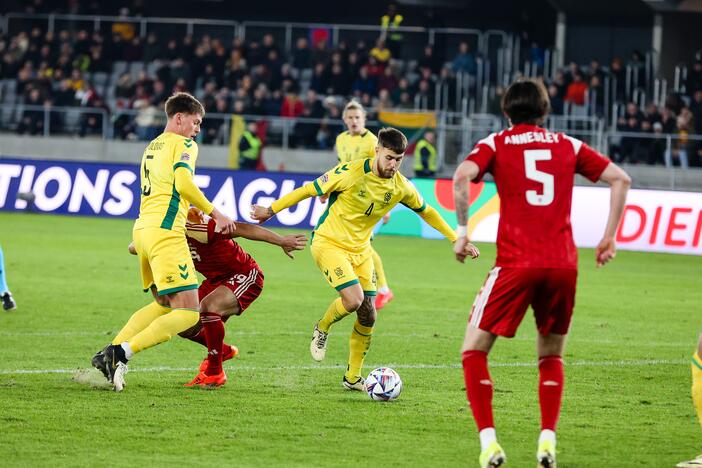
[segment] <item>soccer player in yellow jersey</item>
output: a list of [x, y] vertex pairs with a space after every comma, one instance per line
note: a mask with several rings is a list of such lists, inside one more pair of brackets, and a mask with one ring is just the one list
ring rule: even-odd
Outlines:
[[[340, 163], [375, 157], [375, 149], [377, 145], [377, 137], [371, 132], [365, 128], [366, 120], [366, 111], [360, 103], [352, 100], [346, 106], [342, 115], [343, 120], [348, 130], [337, 136], [335, 145]], [[377, 310], [382, 309], [394, 296], [388, 285], [381, 257], [373, 247], [371, 247], [372, 256], [377, 278], [377, 285], [378, 289], [375, 304]], [[387, 223], [390, 216], [388, 212], [382, 219], [383, 223]]]
[[313, 359], [320, 361], [325, 357], [327, 337], [332, 324], [356, 311], [357, 317], [350, 339], [350, 350], [347, 370], [343, 378], [343, 386], [353, 390], [364, 390], [364, 380], [361, 374], [364, 359], [369, 349], [376, 316], [373, 298], [376, 294], [376, 283], [370, 241], [372, 230], [379, 220], [397, 204], [401, 203], [418, 213], [423, 219], [453, 242], [458, 237], [436, 210], [426, 204], [416, 189], [399, 171], [407, 145], [407, 138], [397, 129], [387, 128], [379, 132], [375, 158], [342, 163], [321, 176], [313, 182], [297, 189], [266, 207], [252, 205], [252, 218], [261, 222], [309, 197], [329, 194], [328, 206], [312, 233], [311, 250], [314, 260], [328, 282], [340, 294], [315, 326], [310, 349]]
[[235, 228], [233, 221], [218, 211], [194, 183], [193, 176], [199, 149], [193, 139], [197, 136], [205, 112], [201, 103], [187, 93], [176, 93], [166, 101], [165, 110], [168, 118], [165, 131], [150, 143], [144, 152], [141, 164], [141, 199], [139, 215], [133, 227], [133, 241], [139, 260], [144, 292], [151, 290], [156, 300], [133, 314], [124, 327], [104, 350], [96, 354], [92, 361], [93, 366], [102, 371], [118, 392], [123, 389], [128, 360], [136, 353], [165, 341], [195, 325], [199, 321], [198, 280], [187, 242], [185, 224], [190, 203], [212, 216], [222, 234], [230, 234]]
[[[702, 426], [702, 335], [700, 335], [696, 351], [693, 355], [691, 364], [692, 374], [692, 395], [694, 406], [700, 423]], [[697, 458], [677, 464], [676, 467], [681, 468], [685, 468], [702, 467], [702, 454], [697, 456]]]

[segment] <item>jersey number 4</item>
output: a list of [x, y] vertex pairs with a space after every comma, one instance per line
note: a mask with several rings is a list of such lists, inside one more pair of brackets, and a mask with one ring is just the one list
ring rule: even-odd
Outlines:
[[529, 204], [535, 206], [546, 206], [551, 204], [554, 199], [554, 176], [550, 174], [538, 170], [536, 166], [536, 161], [547, 161], [552, 159], [552, 154], [550, 150], [524, 150], [525, 172], [527, 179], [541, 183], [543, 187], [541, 194], [536, 190], [526, 190], [526, 199]]
[[371, 215], [374, 208], [374, 202], [372, 202], [369, 206], [365, 212], [366, 217]]

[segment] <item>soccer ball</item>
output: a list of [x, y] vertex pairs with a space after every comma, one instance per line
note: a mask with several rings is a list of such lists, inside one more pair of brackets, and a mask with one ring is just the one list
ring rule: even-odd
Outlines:
[[370, 372], [365, 382], [365, 387], [368, 394], [372, 400], [379, 401], [388, 401], [393, 400], [399, 397], [403, 387], [402, 380], [397, 372], [390, 368], [384, 367], [380, 367]]

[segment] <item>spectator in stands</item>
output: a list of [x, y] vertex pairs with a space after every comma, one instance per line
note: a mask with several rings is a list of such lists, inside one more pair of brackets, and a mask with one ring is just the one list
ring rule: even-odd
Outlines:
[[686, 114], [684, 108], [683, 110], [676, 120], [677, 127], [675, 133], [675, 137], [673, 141], [671, 150], [667, 151], [665, 157], [667, 163], [670, 163], [675, 166], [679, 166], [685, 169], [689, 167], [689, 158], [690, 142], [689, 137], [692, 120], [691, 113]]
[[407, 100], [412, 100], [414, 94], [410, 86], [409, 81], [407, 78], [404, 77], [399, 80], [397, 88], [391, 92], [391, 98], [393, 102], [398, 103], [402, 102], [401, 95], [403, 94], [407, 94], [409, 99]]
[[260, 154], [262, 143], [260, 139], [257, 135], [258, 130], [258, 126], [256, 122], [249, 122], [240, 139], [239, 146], [240, 157], [239, 160], [239, 168], [245, 170], [256, 170]]
[[573, 105], [582, 106], [586, 104], [586, 96], [588, 89], [588, 85], [584, 81], [582, 72], [578, 70], [574, 73], [572, 82], [568, 85], [564, 101]]
[[90, 99], [87, 106], [93, 109], [92, 111], [82, 113], [79, 122], [79, 136], [82, 138], [89, 134], [94, 134], [103, 135], [103, 120], [109, 116], [109, 109], [100, 96], [95, 95], [94, 98]]
[[632, 69], [632, 80], [631, 84], [632, 90], [640, 86], [645, 86], [645, 65], [643, 56], [640, 51], [634, 50], [631, 55], [626, 67]]
[[612, 80], [611, 89], [613, 89], [616, 100], [620, 102], [625, 101], [629, 98], [626, 95], [626, 72], [624, 68], [622, 59], [619, 57], [615, 57], [612, 61], [610, 67], [610, 75]]
[[648, 165], [665, 164], [664, 156], [666, 149], [666, 138], [663, 134], [663, 126], [661, 122], [654, 122], [652, 125], [653, 134], [656, 138], [651, 139], [648, 154], [648, 158], [646, 162]]
[[346, 96], [350, 93], [351, 83], [349, 78], [340, 65], [337, 64], [332, 66], [330, 75], [329, 76], [329, 85], [327, 89], [327, 94]]
[[694, 62], [692, 69], [688, 70], [688, 76], [686, 84], [686, 91], [688, 95], [694, 95], [695, 91], [702, 90], [702, 61], [698, 60]]
[[379, 39], [376, 43], [376, 45], [370, 52], [370, 56], [376, 60], [380, 66], [386, 66], [389, 62], [392, 57], [392, 53], [390, 49], [386, 47], [385, 41], [383, 39]]
[[319, 94], [326, 94], [327, 90], [329, 86], [329, 79], [326, 67], [324, 63], [316, 63], [311, 80], [310, 84], [310, 88], [317, 92]]
[[432, 178], [435, 176], [437, 168], [437, 151], [435, 146], [436, 140], [434, 131], [426, 131], [423, 138], [418, 141], [415, 147], [414, 153], [415, 163], [415, 174], [417, 177]]
[[375, 95], [377, 92], [377, 80], [373, 77], [368, 76], [368, 70], [366, 66], [365, 66], [360, 69], [358, 78], [354, 82], [352, 86], [352, 91], [355, 96], [360, 97], [362, 94], [366, 93], [370, 95]]
[[265, 115], [266, 111], [265, 107], [267, 96], [268, 89], [265, 84], [259, 84], [254, 91], [249, 107], [246, 111], [247, 114], [256, 115]]
[[404, 91], [399, 94], [399, 102], [396, 108], [403, 110], [411, 110], [415, 107], [412, 101], [412, 97], [409, 92]]
[[386, 89], [381, 89], [379, 92], [377, 101], [375, 105], [376, 112], [378, 113], [392, 109], [394, 105], [390, 96], [390, 92]]
[[295, 48], [292, 54], [292, 66], [297, 69], [306, 69], [311, 68], [312, 64], [311, 60], [312, 56], [307, 38], [301, 37], [297, 39]]
[[[295, 128], [297, 146], [302, 146], [306, 148], [315, 148], [317, 145], [316, 139], [320, 124], [315, 122], [298, 122]], [[320, 119], [324, 117], [324, 109], [318, 98], [317, 93], [311, 89], [307, 91], [304, 102], [301, 117], [308, 119]]]
[[286, 94], [283, 100], [280, 115], [281, 117], [294, 118], [299, 117], [303, 113], [304, 107], [302, 102], [297, 94], [292, 90]]
[[435, 96], [434, 89], [430, 81], [426, 79], [422, 79], [419, 83], [417, 92], [414, 98], [419, 100], [419, 105], [421, 109], [435, 109]]
[[381, 17], [381, 25], [382, 29], [381, 36], [387, 43], [390, 48], [391, 52], [394, 57], [400, 58], [402, 49], [402, 42], [403, 38], [402, 33], [397, 29], [400, 27], [403, 20], [403, 16], [397, 12], [397, 5], [394, 3], [389, 3], [386, 14]]
[[669, 106], [664, 106], [661, 112], [661, 122], [663, 126], [662, 132], [665, 134], [670, 134], [674, 133], [677, 127], [676, 115]]
[[441, 64], [435, 55], [433, 45], [428, 44], [424, 47], [422, 56], [418, 61], [417, 65], [420, 70], [425, 69], [429, 69], [432, 74], [438, 74], [441, 68]]
[[658, 110], [658, 108], [655, 103], [649, 103], [646, 107], [643, 116], [643, 120], [647, 122], [652, 126], [655, 123], [661, 121], [661, 115]]
[[32, 135], [41, 134], [44, 130], [44, 111], [39, 107], [49, 107], [49, 103], [44, 101], [39, 90], [36, 88], [31, 88], [25, 102], [25, 109], [20, 120], [17, 131], [20, 135], [26, 133]]
[[[628, 162], [634, 164], [641, 160], [645, 159], [645, 155], [647, 152], [645, 141], [632, 135], [626, 135], [621, 138], [619, 158], [617, 162]], [[617, 128], [619, 132], [634, 133], [642, 132], [642, 126], [643, 116], [634, 102], [629, 102], [627, 106], [625, 115], [619, 118]]]
[[161, 60], [164, 52], [164, 49], [162, 44], [155, 32], [150, 32], [147, 36], [144, 50], [143, 59], [145, 63], [149, 63], [157, 60]]
[[393, 92], [398, 86], [399, 82], [395, 74], [392, 66], [389, 66], [384, 69], [382, 76], [379, 78], [378, 85], [378, 90], [386, 90], [389, 92]]
[[693, 94], [692, 99], [690, 105], [690, 109], [692, 113], [695, 124], [695, 133], [702, 134], [702, 88], [697, 90]]
[[599, 78], [600, 82], [604, 82], [605, 73], [601, 66], [600, 62], [595, 57], [590, 61], [589, 72], [590, 77], [596, 76]]
[[312, 63], [316, 65], [317, 64], [322, 64], [327, 65], [330, 58], [330, 54], [327, 48], [327, 40], [319, 40], [314, 46], [312, 53]]
[[212, 110], [217, 114], [224, 114], [224, 116], [208, 116], [202, 123], [203, 143], [208, 144], [223, 144], [226, 140], [228, 136], [227, 134], [228, 126], [225, 121], [229, 120], [229, 115], [232, 111], [229, 102], [226, 97], [222, 95], [218, 95], [215, 99], [215, 108]]
[[599, 74], [593, 74], [590, 78], [589, 86], [587, 90], [587, 95], [592, 114], [600, 117], [604, 115], [605, 111], [605, 91]]
[[475, 75], [477, 71], [477, 64], [475, 56], [470, 50], [469, 42], [462, 41], [459, 46], [459, 50], [452, 62], [452, 68], [455, 73], [466, 73], [470, 75]]
[[346, 63], [347, 73], [352, 77], [358, 76], [361, 66], [367, 66], [360, 63], [358, 53], [353, 51], [348, 54]]
[[124, 7], [120, 8], [118, 21], [112, 24], [112, 28], [111, 28], [113, 35], [117, 36], [126, 41], [132, 40], [135, 36], [135, 22], [130, 21], [128, 8]]

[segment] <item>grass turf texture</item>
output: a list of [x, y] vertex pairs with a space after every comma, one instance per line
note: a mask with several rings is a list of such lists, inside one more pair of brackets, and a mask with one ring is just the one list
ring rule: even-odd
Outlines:
[[[494, 260], [494, 245], [481, 245], [481, 259], [464, 266], [454, 261], [448, 242], [381, 236], [373, 243], [382, 256], [396, 299], [380, 313], [365, 371], [373, 365], [390, 365], [400, 373], [406, 385], [401, 398], [393, 403], [375, 403], [364, 394], [344, 391], [341, 386], [353, 316], [333, 327], [325, 362], [316, 365], [307, 351], [313, 325], [335, 296], [305, 250], [292, 262], [276, 247], [242, 240], [263, 268], [267, 280], [262, 297], [241, 317], [232, 318], [227, 325], [227, 341], [240, 346], [241, 356], [225, 365], [230, 380], [225, 387], [212, 391], [184, 389], [205, 353], [201, 346], [179, 338], [138, 355], [132, 362], [126, 390], [120, 394], [72, 380], [90, 380], [90, 374], [74, 372], [88, 367], [92, 354], [107, 343], [133, 311], [150, 299], [140, 291], [137, 263], [125, 250], [131, 236], [131, 221], [0, 213], [0, 244], [4, 249], [8, 280], [19, 306], [15, 312], [0, 314], [0, 458], [4, 466], [37, 465], [144, 465], [337, 466], [369, 462], [381, 466], [475, 466], [479, 450], [475, 427], [466, 403], [459, 351], [470, 305]], [[619, 252], [616, 261], [601, 270], [595, 270], [592, 251], [583, 249], [575, 317], [566, 356], [566, 388], [559, 430], [559, 467], [632, 466], [664, 467], [698, 454], [700, 431], [690, 402], [690, 360], [700, 327], [702, 262], [696, 257]], [[511, 466], [533, 466], [539, 426], [533, 319], [529, 313], [516, 339], [498, 341], [491, 357], [497, 431]]]

